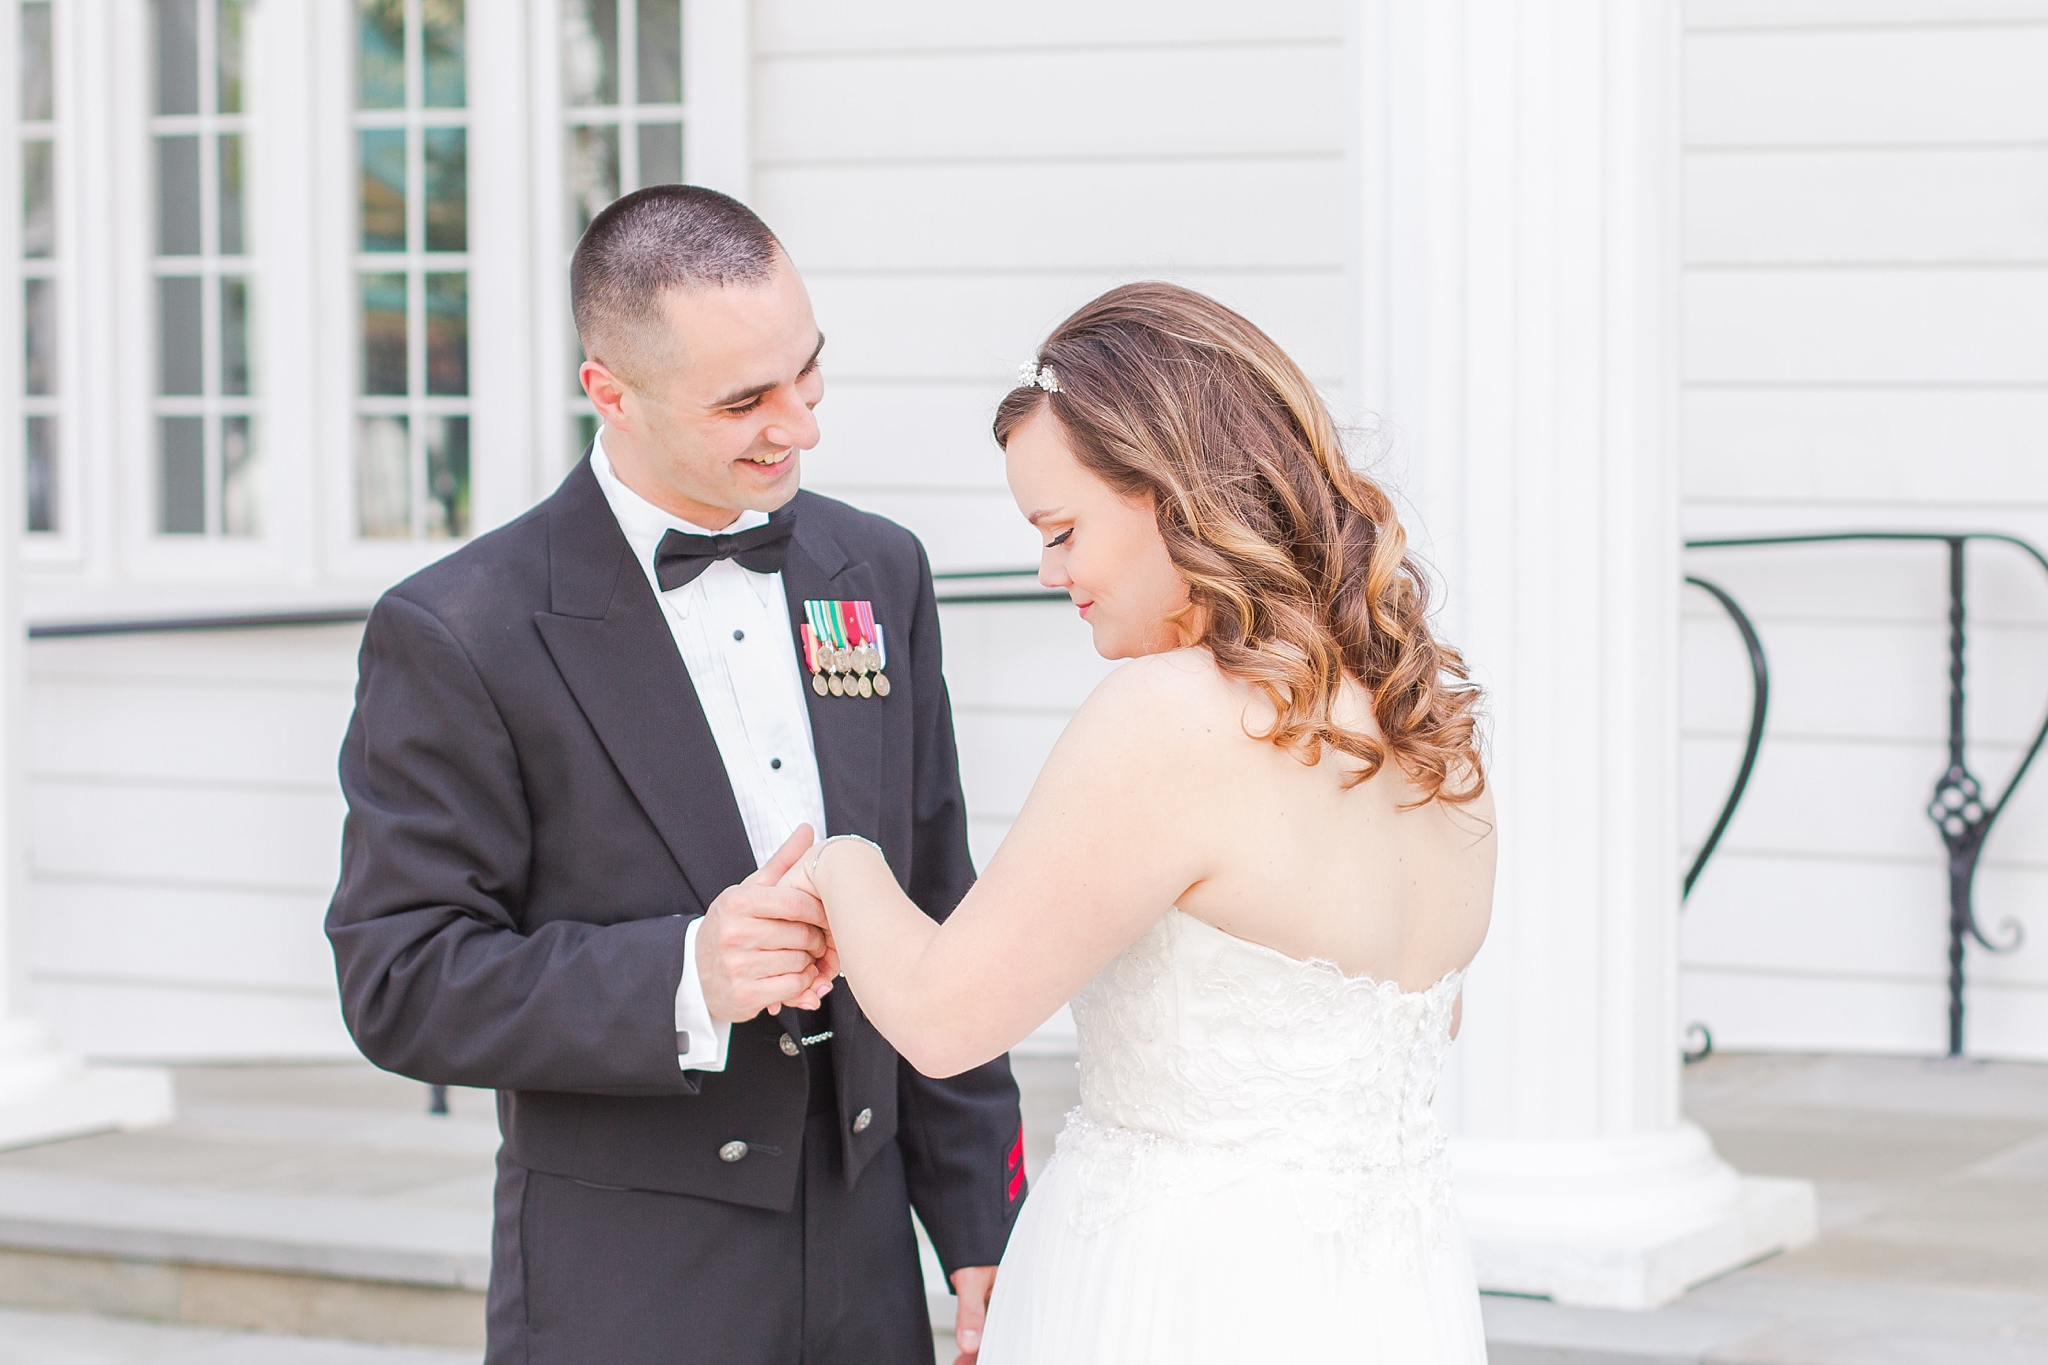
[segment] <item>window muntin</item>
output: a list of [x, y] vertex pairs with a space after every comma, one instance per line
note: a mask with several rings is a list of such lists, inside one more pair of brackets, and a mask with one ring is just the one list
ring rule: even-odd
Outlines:
[[25, 486], [24, 530], [33, 534], [54, 534], [62, 528], [58, 347], [60, 276], [57, 231], [57, 128], [53, 18], [51, 0], [22, 0], [19, 6], [20, 106], [18, 113], [22, 178], [21, 261], [24, 378], [21, 405]]
[[463, 0], [357, 0], [356, 111], [353, 118], [358, 172], [355, 269], [358, 333], [355, 438], [355, 533], [370, 539], [460, 538], [470, 530], [468, 303], [467, 83]]
[[255, 266], [245, 210], [247, 118], [243, 103], [243, 0], [153, 0], [153, 95], [150, 125], [156, 186], [153, 265], [157, 363], [155, 379], [156, 531], [168, 535], [247, 537], [262, 529], [262, 496], [253, 348]]
[[[597, 212], [625, 192], [653, 184], [678, 183], [684, 179], [683, 152], [683, 24], [680, 0], [563, 0], [563, 99], [565, 108], [564, 181], [570, 242], [577, 240]], [[575, 448], [586, 446], [597, 431], [597, 417], [580, 405], [573, 420]], [[577, 400], [584, 397], [574, 373], [583, 356], [572, 332], [569, 342], [570, 380]]]

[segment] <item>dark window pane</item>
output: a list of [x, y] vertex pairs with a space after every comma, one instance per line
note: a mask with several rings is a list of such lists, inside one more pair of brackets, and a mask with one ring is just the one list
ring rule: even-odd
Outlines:
[[222, 469], [220, 530], [228, 536], [252, 536], [259, 533], [261, 504], [260, 464], [257, 457], [253, 419], [247, 416], [229, 416], [222, 419], [221, 439]]
[[361, 536], [377, 538], [409, 538], [411, 534], [411, 484], [407, 418], [400, 416], [366, 416], [358, 419], [356, 456], [358, 528]]
[[563, 76], [565, 101], [571, 105], [610, 105], [618, 102], [618, 59], [617, 0], [563, 0]]
[[221, 301], [220, 331], [221, 335], [221, 393], [227, 395], [247, 395], [252, 392], [249, 345], [249, 286], [246, 278], [224, 277], [220, 279]]
[[404, 0], [359, 0], [358, 53], [358, 106], [367, 109], [403, 108], [405, 103], [404, 72]]
[[219, 199], [218, 212], [219, 252], [225, 255], [241, 255], [244, 251], [242, 137], [237, 134], [226, 134], [219, 137]]
[[25, 392], [30, 395], [49, 395], [56, 392], [57, 302], [55, 281], [32, 277], [24, 281], [25, 369]]
[[466, 130], [462, 128], [429, 128], [424, 133], [425, 250], [432, 252], [466, 252]]
[[238, 113], [242, 111], [243, 47], [243, 6], [240, 0], [217, 0], [216, 20], [217, 74], [217, 111], [223, 113]]
[[641, 186], [678, 183], [682, 181], [682, 130], [679, 124], [642, 124], [637, 131]]
[[160, 328], [160, 393], [166, 395], [195, 396], [203, 393], [202, 279], [194, 277], [168, 277], [158, 279]]
[[45, 121], [54, 118], [52, 19], [51, 5], [44, 0], [26, 0], [21, 6], [21, 116], [24, 121]]
[[167, 256], [198, 255], [201, 250], [200, 232], [199, 139], [194, 136], [157, 137], [158, 201], [158, 253]]
[[638, 0], [637, 24], [637, 99], [640, 104], [677, 103], [682, 99], [682, 44], [680, 0]]
[[49, 140], [30, 140], [22, 142], [23, 208], [22, 254], [29, 258], [46, 258], [54, 255], [55, 237], [54, 193], [54, 146]]
[[579, 237], [597, 212], [619, 196], [618, 128], [612, 127], [582, 126], [568, 129], [566, 178], [573, 236]]
[[403, 274], [366, 274], [361, 277], [361, 317], [363, 348], [362, 393], [370, 395], [405, 395], [408, 391], [407, 346], [407, 277]]
[[460, 538], [468, 535], [470, 492], [469, 467], [469, 421], [466, 416], [427, 417], [427, 473], [428, 497], [425, 533], [429, 538]]
[[436, 108], [460, 108], [466, 105], [464, 22], [463, 0], [421, 0], [423, 73], [423, 105]]
[[171, 115], [197, 113], [199, 85], [196, 0], [155, 0], [157, 43], [157, 113]]
[[26, 530], [32, 532], [55, 532], [58, 528], [58, 454], [56, 446], [56, 417], [35, 414], [26, 418]]
[[359, 132], [361, 216], [361, 250], [368, 252], [400, 252], [406, 250], [406, 193], [405, 132], [401, 129], [378, 129]]
[[467, 345], [467, 276], [461, 273], [430, 273], [425, 276], [427, 323], [427, 393], [436, 396], [463, 396], [468, 394]]
[[204, 534], [205, 526], [204, 420], [197, 417], [160, 417], [159, 530], [168, 534]]

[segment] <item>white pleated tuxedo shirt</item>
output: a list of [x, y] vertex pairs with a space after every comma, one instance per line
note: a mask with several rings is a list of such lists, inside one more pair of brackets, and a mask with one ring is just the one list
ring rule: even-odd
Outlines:
[[[779, 847], [798, 824], [808, 823], [819, 839], [826, 833], [824, 803], [810, 724], [804, 667], [799, 660], [781, 573], [754, 573], [730, 559], [713, 562], [694, 581], [664, 593], [653, 566], [658, 543], [669, 529], [700, 535], [734, 534], [766, 523], [768, 514], [747, 510], [732, 524], [717, 531], [693, 525], [654, 506], [620, 482], [604, 453], [601, 432], [589, 457], [597, 482], [660, 604], [720, 754], [757, 866]], [[686, 931], [684, 969], [674, 1004], [675, 1030], [689, 1040], [677, 1059], [682, 1069], [723, 1070], [731, 1025], [710, 1019], [697, 964], [698, 919]]]

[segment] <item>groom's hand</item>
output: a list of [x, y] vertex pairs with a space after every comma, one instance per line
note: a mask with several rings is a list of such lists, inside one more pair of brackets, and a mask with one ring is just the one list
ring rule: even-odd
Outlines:
[[989, 1302], [997, 1272], [996, 1266], [963, 1267], [949, 1277], [957, 1296], [955, 1338], [961, 1352], [953, 1365], [976, 1365]]
[[726, 889], [711, 904], [697, 938], [697, 964], [708, 1012], [715, 1021], [736, 1023], [751, 1019], [763, 1009], [820, 996], [830, 986], [821, 961], [827, 954], [824, 912], [816, 898], [800, 890], [776, 885], [813, 841], [809, 825], [800, 825], [760, 869], [740, 884]]

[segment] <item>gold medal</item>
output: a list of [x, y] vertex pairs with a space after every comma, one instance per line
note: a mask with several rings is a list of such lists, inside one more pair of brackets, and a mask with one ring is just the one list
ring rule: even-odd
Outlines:
[[874, 688], [868, 676], [864, 674], [859, 678], [858, 686], [860, 695], [864, 698], [871, 698], [874, 694]]
[[839, 674], [835, 673], [830, 675], [828, 685], [832, 696], [843, 696], [845, 690], [843, 681]]
[[828, 685], [826, 675], [822, 673], [812, 673], [811, 678], [811, 684], [815, 693], [821, 697], [828, 695]]
[[890, 682], [884, 674], [878, 672], [873, 675], [872, 686], [876, 695], [887, 697], [890, 691]]

